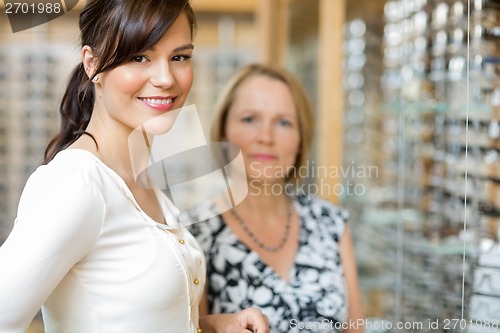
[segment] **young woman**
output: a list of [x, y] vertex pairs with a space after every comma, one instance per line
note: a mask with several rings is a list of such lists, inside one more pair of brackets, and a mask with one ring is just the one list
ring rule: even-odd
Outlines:
[[194, 224], [190, 229], [202, 246], [207, 257], [207, 301], [202, 302], [201, 313], [227, 313], [257, 306], [268, 316], [272, 333], [306, 332], [363, 332], [362, 312], [351, 235], [347, 224], [347, 212], [331, 203], [310, 194], [297, 193], [302, 177], [312, 170], [305, 170], [313, 136], [313, 117], [311, 107], [305, 91], [294, 77], [284, 70], [264, 65], [249, 65], [238, 72], [228, 84], [216, 105], [211, 141], [227, 141], [240, 147], [245, 163], [249, 193], [244, 200], [231, 211], [202, 223]]
[[144, 187], [137, 183], [131, 166], [128, 139], [132, 131], [146, 122], [164, 121], [164, 115], [183, 106], [192, 84], [193, 75], [191, 61], [195, 20], [193, 12], [187, 0], [89, 0], [80, 15], [82, 61], [73, 72], [61, 104], [62, 128], [46, 150], [46, 164], [38, 168], [29, 179], [22, 194], [13, 231], [0, 249], [0, 333], [24, 332], [41, 306], [46, 333], [180, 332], [268, 332], [266, 318], [256, 309], [227, 316], [207, 316], [199, 318], [198, 307], [204, 285], [205, 263], [202, 252], [195, 240], [185, 229], [178, 226], [175, 207], [160, 191]]

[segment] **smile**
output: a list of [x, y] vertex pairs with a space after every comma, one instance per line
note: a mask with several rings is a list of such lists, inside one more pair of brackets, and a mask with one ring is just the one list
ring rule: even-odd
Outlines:
[[172, 103], [172, 98], [161, 99], [149, 98], [138, 98], [148, 104], [163, 104], [163, 105]]
[[175, 97], [162, 98], [160, 97], [142, 98], [140, 96], [138, 99], [147, 106], [157, 111], [163, 112], [168, 111], [173, 108], [173, 102], [175, 99]]

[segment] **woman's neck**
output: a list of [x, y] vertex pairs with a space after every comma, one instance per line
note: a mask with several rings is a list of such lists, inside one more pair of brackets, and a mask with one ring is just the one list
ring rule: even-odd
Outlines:
[[273, 183], [273, 185], [256, 187], [249, 184], [249, 192], [244, 200], [236, 207], [244, 214], [250, 214], [262, 217], [260, 220], [264, 221], [269, 220], [268, 216], [277, 216], [281, 215], [286, 211], [288, 203], [286, 202], [290, 199], [285, 190], [287, 188], [281, 183]]
[[134, 169], [129, 150], [128, 138], [130, 134], [129, 132], [115, 124], [106, 124], [93, 116], [86, 129], [86, 132], [93, 136], [83, 135], [69, 147], [87, 150], [96, 155], [100, 160], [117, 173], [121, 177], [128, 182], [134, 178]]

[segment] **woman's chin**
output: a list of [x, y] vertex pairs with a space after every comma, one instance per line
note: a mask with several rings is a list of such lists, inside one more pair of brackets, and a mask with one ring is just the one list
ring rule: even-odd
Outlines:
[[273, 193], [282, 191], [285, 186], [285, 182], [283, 178], [265, 177], [249, 177], [248, 184], [249, 182], [249, 191], [255, 190], [259, 189], [259, 191], [266, 190], [264, 191], [269, 192], [272, 194], [280, 194], [278, 193]]

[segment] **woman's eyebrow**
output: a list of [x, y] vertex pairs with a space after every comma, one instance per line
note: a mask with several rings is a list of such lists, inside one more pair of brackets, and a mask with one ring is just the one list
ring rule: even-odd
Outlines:
[[191, 43], [175, 48], [174, 51], [175, 52], [188, 49], [194, 49], [194, 45]]
[[[176, 52], [188, 49], [194, 49], [194, 45], [192, 43], [188, 43], [190, 44], [187, 44], [177, 47], [173, 49], [173, 52]], [[156, 51], [156, 48], [153, 46], [152, 46], [147, 50]]]

